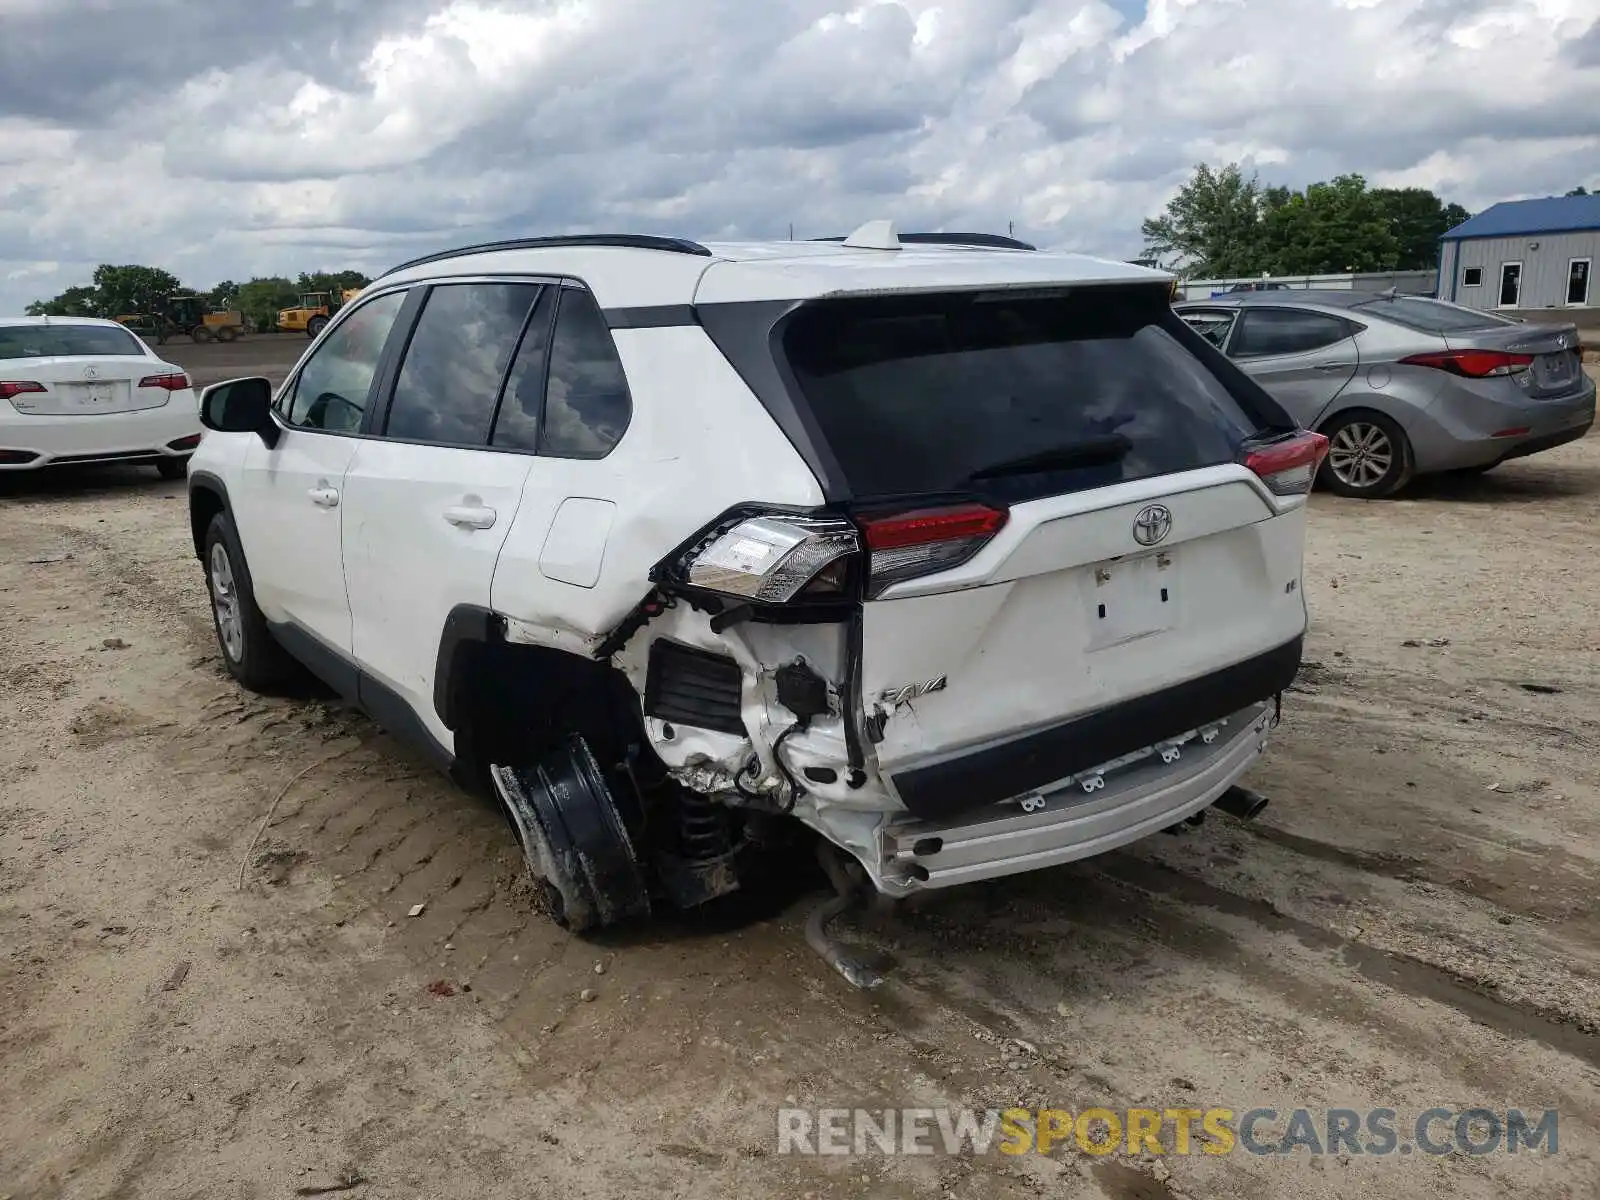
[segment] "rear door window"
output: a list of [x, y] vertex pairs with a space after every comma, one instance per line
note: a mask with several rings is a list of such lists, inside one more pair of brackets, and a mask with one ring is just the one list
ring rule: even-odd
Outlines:
[[462, 446], [486, 446], [503, 382], [542, 287], [536, 284], [475, 283], [438, 285], [430, 290], [405, 354], [391, 399], [384, 434], [393, 439]]
[[783, 349], [800, 389], [854, 497], [866, 499], [978, 490], [1011, 502], [1231, 462], [1274, 413], [1246, 407], [1261, 397], [1246, 380], [1236, 393], [1202, 360], [1209, 348], [1170, 308], [1163, 289], [1099, 287], [1029, 298], [971, 293], [821, 301], [799, 309], [783, 334]]
[[1309, 352], [1331, 345], [1351, 336], [1354, 330], [1350, 323], [1330, 315], [1294, 309], [1247, 309], [1240, 318], [1240, 326], [1230, 350], [1232, 356], [1238, 358], [1275, 356]]

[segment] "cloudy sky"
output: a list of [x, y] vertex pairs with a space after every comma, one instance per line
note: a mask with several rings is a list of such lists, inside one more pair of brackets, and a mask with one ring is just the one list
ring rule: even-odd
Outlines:
[[1157, 212], [1196, 161], [1245, 160], [1270, 181], [1297, 184], [1354, 170], [1379, 183], [1428, 186], [1475, 211], [1497, 200], [1600, 186], [1600, 0], [0, 0], [0, 314], [86, 278], [98, 261], [161, 264], [192, 285], [321, 267], [378, 270], [411, 253], [511, 234], [605, 229], [762, 238], [842, 232], [871, 217], [894, 216], [904, 228], [1015, 229], [1039, 243], [1125, 257], [1139, 251], [1139, 219]]

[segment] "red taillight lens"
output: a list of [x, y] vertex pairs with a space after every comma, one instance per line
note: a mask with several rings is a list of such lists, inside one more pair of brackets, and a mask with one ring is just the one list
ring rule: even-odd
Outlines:
[[168, 391], [175, 391], [188, 389], [191, 385], [189, 378], [185, 373], [170, 373], [147, 376], [141, 379], [138, 386], [142, 388], [147, 387], [161, 388]]
[[41, 383], [29, 381], [0, 381], [0, 399], [10, 399], [18, 395], [28, 393], [41, 393], [47, 390]]
[[909, 579], [953, 568], [969, 560], [1007, 524], [1008, 512], [980, 504], [965, 504], [947, 507], [865, 517], [860, 522], [870, 556], [868, 595], [873, 598], [894, 584]]
[[192, 450], [198, 447], [202, 439], [202, 434], [193, 434], [168, 443], [168, 448], [174, 451], [183, 451]]
[[1481, 378], [1513, 375], [1527, 369], [1533, 362], [1533, 355], [1490, 350], [1461, 350], [1418, 354], [1400, 360], [1403, 365], [1414, 365], [1440, 369], [1465, 378]]
[[1282, 497], [1309, 494], [1318, 470], [1328, 451], [1328, 439], [1322, 434], [1306, 432], [1294, 437], [1249, 451], [1244, 460], [1245, 466], [1260, 477], [1271, 492]]

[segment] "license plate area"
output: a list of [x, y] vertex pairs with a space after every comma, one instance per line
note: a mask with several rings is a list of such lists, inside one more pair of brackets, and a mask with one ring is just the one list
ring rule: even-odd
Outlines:
[[1563, 387], [1574, 382], [1578, 374], [1577, 357], [1576, 353], [1564, 351], [1560, 353], [1537, 355], [1533, 363], [1536, 382], [1544, 389]]
[[1088, 568], [1086, 586], [1088, 609], [1085, 618], [1089, 633], [1087, 649], [1092, 652], [1165, 632], [1177, 625], [1180, 599], [1178, 584], [1179, 566], [1174, 552], [1166, 551], [1134, 558], [1108, 561]]
[[91, 382], [68, 385], [64, 390], [65, 408], [75, 412], [98, 412], [111, 410], [119, 405], [123, 385], [112, 382]]

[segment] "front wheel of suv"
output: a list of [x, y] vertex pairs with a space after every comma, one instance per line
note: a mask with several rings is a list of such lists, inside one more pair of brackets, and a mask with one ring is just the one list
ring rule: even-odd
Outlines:
[[272, 636], [256, 602], [236, 529], [227, 515], [220, 512], [210, 521], [204, 544], [204, 562], [218, 644], [229, 674], [249, 691], [263, 692], [283, 683], [292, 674], [292, 660]]
[[1412, 451], [1404, 431], [1390, 418], [1374, 411], [1356, 410], [1339, 414], [1321, 430], [1329, 440], [1328, 454], [1318, 478], [1323, 488], [1335, 494], [1351, 498], [1376, 499], [1391, 496], [1409, 482], [1414, 470]]

